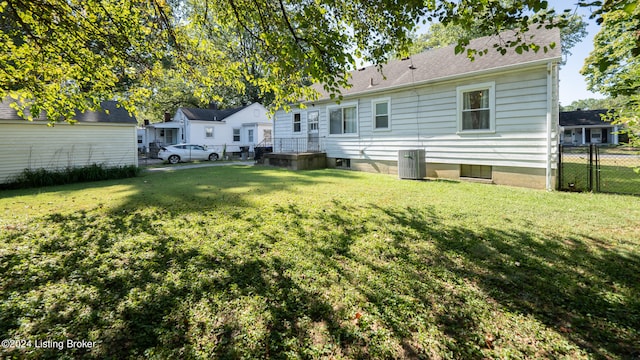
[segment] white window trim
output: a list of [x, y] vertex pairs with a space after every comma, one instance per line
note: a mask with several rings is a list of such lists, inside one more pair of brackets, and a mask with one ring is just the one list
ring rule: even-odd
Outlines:
[[[372, 128], [374, 132], [388, 132], [392, 130], [391, 104], [391, 97], [386, 97], [384, 98], [379, 98], [371, 100], [372, 123]], [[380, 103], [387, 103], [387, 108], [388, 126], [385, 128], [376, 128], [376, 105]]]
[[[359, 137], [359, 109], [358, 102], [350, 102], [348, 103], [343, 103], [336, 105], [327, 106], [326, 110], [326, 114], [327, 133], [329, 137]], [[347, 108], [350, 107], [355, 107], [356, 111], [356, 131], [353, 133], [331, 134], [330, 123], [330, 114], [332, 110], [339, 108]]]
[[[457, 134], [462, 135], [487, 134], [491, 134], [495, 133], [496, 120], [495, 115], [496, 111], [495, 106], [496, 103], [495, 98], [495, 82], [487, 82], [476, 84], [456, 87], [457, 93]], [[480, 90], [489, 90], [490, 129], [467, 130], [463, 130], [463, 119], [462, 115], [463, 105], [463, 93], [473, 91], [477, 91]]]
[[[296, 134], [301, 133], [302, 133], [302, 112], [294, 112], [292, 115], [292, 133]], [[299, 125], [300, 130], [296, 131], [295, 128], [296, 121], [295, 120], [295, 116], [298, 115], [299, 115], [299, 120], [300, 118]]]
[[[232, 131], [232, 142], [237, 143], [241, 142], [242, 139], [241, 130], [240, 128], [233, 128]], [[235, 131], [238, 131], [238, 140], [235, 140]]]
[[[309, 110], [311, 111], [307, 111], [307, 117], [306, 115], [307, 121], [307, 129], [308, 133], [312, 133], [315, 134], [319, 132], [319, 126], [320, 120], [319, 122], [320, 114], [319, 110]], [[315, 113], [313, 112], [317, 113], [317, 117], [315, 122], [316, 128], [317, 129], [311, 129], [311, 124], [312, 124], [309, 119], [312, 118], [308, 115], [311, 113]]]
[[[205, 127], [205, 138], [211, 139], [215, 138], [215, 131], [214, 127]], [[209, 128], [211, 131], [211, 136], [208, 136], [208, 133], [207, 135]]]

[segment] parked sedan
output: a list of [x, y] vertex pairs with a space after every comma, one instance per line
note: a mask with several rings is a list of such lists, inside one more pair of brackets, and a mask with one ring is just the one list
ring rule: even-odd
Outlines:
[[172, 164], [175, 164], [181, 161], [204, 160], [216, 161], [219, 157], [215, 150], [208, 150], [205, 146], [193, 144], [179, 144], [177, 145], [173, 145], [162, 147], [158, 153], [159, 158]]

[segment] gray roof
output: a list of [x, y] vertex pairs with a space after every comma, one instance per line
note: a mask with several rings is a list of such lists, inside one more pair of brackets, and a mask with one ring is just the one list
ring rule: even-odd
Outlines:
[[188, 108], [179, 108], [189, 120], [214, 121], [221, 121], [230, 116], [249, 106], [243, 106], [237, 108], [220, 110], [216, 109], [210, 109]]
[[130, 115], [128, 111], [122, 107], [118, 107], [116, 101], [102, 101], [101, 106], [102, 110], [98, 111], [91, 111], [78, 114], [73, 118], [80, 122], [93, 123], [126, 123], [137, 124], [136, 118]]
[[[492, 47], [497, 43], [503, 43], [514, 38], [514, 31], [503, 32], [498, 36], [490, 36], [476, 39], [471, 41], [469, 47], [477, 50], [488, 49], [488, 53], [481, 56], [476, 55], [475, 60], [471, 61], [465, 53], [456, 55], [454, 46], [432, 49], [412, 56], [403, 60], [394, 60], [382, 66], [382, 74], [374, 65], [350, 72], [352, 76], [350, 80], [352, 87], [341, 91], [342, 95], [350, 95], [372, 91], [395, 88], [447, 79], [493, 70], [504, 69], [526, 64], [550, 61], [559, 61], [561, 57], [560, 34], [559, 29], [546, 29], [542, 28], [530, 30], [527, 34], [527, 42], [532, 42], [542, 47], [555, 43], [555, 47], [545, 53], [541, 48], [537, 53], [530, 50], [517, 54], [512, 48], [503, 56]], [[328, 94], [319, 83], [312, 86], [321, 94], [320, 98], [327, 98]]]
[[[124, 108], [118, 107], [116, 101], [102, 101], [101, 106], [102, 110], [96, 111], [89, 111], [75, 114], [74, 119], [82, 123], [124, 123], [137, 124], [136, 118], [130, 115]], [[6, 99], [0, 102], [0, 120], [23, 120], [10, 105], [12, 101]], [[47, 119], [46, 114], [42, 113], [38, 117], [34, 117], [34, 120], [39, 120], [46, 121]]]
[[608, 110], [604, 110], [580, 110], [574, 111], [560, 112], [559, 117], [559, 122], [560, 126], [566, 127], [571, 126], [606, 126], [604, 127], [613, 126], [610, 122], [604, 121], [601, 116], [607, 114]]

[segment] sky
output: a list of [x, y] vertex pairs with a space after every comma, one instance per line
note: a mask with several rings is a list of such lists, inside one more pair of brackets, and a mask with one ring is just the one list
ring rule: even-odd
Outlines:
[[554, 8], [557, 12], [561, 12], [565, 9], [576, 9], [578, 14], [584, 15], [584, 20], [589, 23], [587, 28], [588, 34], [582, 41], [571, 49], [572, 55], [567, 58], [567, 63], [561, 67], [560, 72], [559, 96], [560, 104], [564, 106], [570, 105], [573, 101], [578, 100], [592, 98], [603, 98], [604, 96], [598, 93], [593, 93], [587, 90], [587, 85], [584, 77], [579, 72], [583, 65], [585, 59], [593, 49], [593, 37], [599, 30], [599, 26], [596, 24], [595, 19], [589, 19], [590, 12], [589, 8], [578, 8], [574, 5], [570, 5], [575, 1], [557, 0], [549, 0], [549, 6]]

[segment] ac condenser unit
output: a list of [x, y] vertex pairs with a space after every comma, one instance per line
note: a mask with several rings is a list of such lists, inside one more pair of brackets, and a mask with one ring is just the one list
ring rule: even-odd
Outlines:
[[400, 179], [422, 179], [426, 177], [425, 149], [413, 149], [411, 150], [400, 150], [398, 153], [398, 175]]

